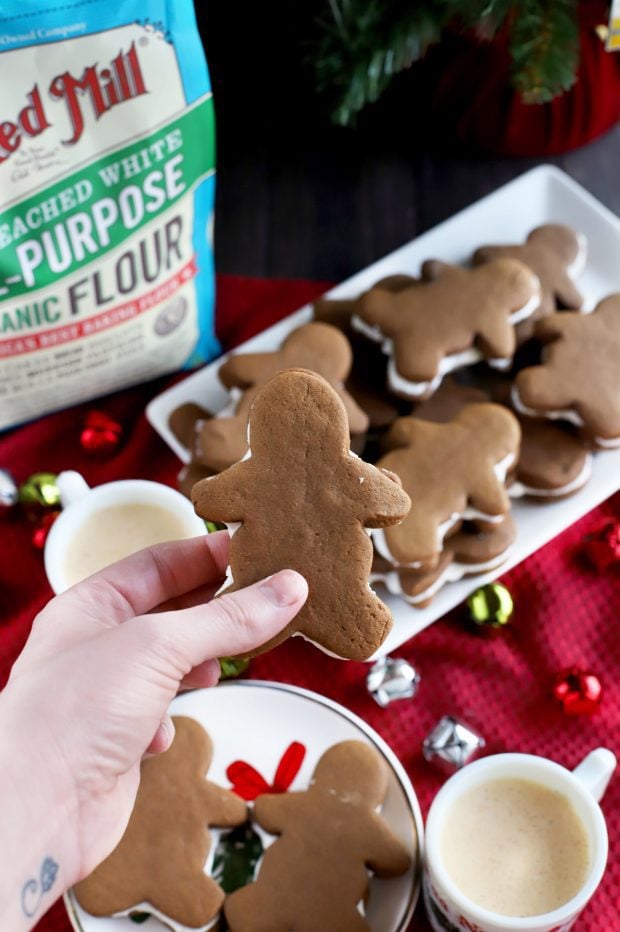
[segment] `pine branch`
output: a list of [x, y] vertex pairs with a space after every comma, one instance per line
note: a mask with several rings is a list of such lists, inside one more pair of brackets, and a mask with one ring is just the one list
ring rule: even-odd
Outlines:
[[428, 0], [424, 3], [406, 0], [329, 0], [330, 16], [319, 21], [321, 36], [313, 55], [318, 91], [329, 94], [333, 98], [332, 119], [338, 124], [347, 125], [353, 122], [357, 113], [368, 104], [377, 100], [395, 75], [409, 67], [424, 54], [428, 45], [439, 39], [444, 16], [443, 3], [439, 0]]
[[504, 26], [508, 27], [512, 69], [512, 83], [527, 103], [544, 103], [571, 87], [575, 81], [579, 58], [578, 0], [324, 0], [327, 9], [318, 23], [319, 36], [312, 51], [312, 63], [315, 71], [318, 90], [332, 101], [332, 120], [338, 124], [349, 125], [366, 105], [378, 99], [394, 77], [422, 57], [430, 44], [439, 41], [445, 26], [475, 29], [479, 35], [491, 39]]
[[549, 101], [571, 87], [575, 83], [579, 57], [579, 34], [577, 12], [577, 0], [524, 0], [517, 4], [511, 31], [510, 44], [513, 65], [512, 82], [527, 103], [543, 103]]

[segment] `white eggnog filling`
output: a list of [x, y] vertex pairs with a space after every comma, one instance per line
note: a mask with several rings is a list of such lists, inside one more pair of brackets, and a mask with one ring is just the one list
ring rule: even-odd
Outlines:
[[447, 566], [442, 572], [425, 590], [412, 596], [403, 592], [399, 572], [395, 570], [385, 573], [373, 573], [370, 578], [372, 582], [382, 582], [391, 594], [399, 596], [412, 605], [416, 605], [433, 597], [446, 583], [460, 581], [464, 576], [480, 574], [494, 569], [502, 565], [508, 558], [513, 549], [511, 545], [499, 555], [478, 564], [466, 564], [455, 561]]
[[[577, 412], [572, 409], [539, 410], [526, 406], [521, 399], [517, 386], [513, 385], [511, 393], [511, 401], [513, 406], [519, 413], [536, 418], [544, 418], [552, 420], [565, 420], [587, 431], [587, 426], [582, 418]], [[620, 437], [608, 438], [596, 436], [591, 436], [595, 445], [605, 449], [614, 449], [620, 446]]]

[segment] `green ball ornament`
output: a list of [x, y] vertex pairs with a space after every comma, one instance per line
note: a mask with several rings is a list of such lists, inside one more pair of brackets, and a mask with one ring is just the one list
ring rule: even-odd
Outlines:
[[481, 627], [501, 628], [508, 624], [513, 614], [514, 606], [512, 597], [508, 589], [500, 583], [490, 583], [479, 588], [468, 597], [467, 604], [471, 620], [477, 625]]
[[49, 472], [38, 472], [30, 476], [19, 488], [19, 501], [24, 507], [57, 508], [61, 505], [60, 491], [57, 485], [57, 474]]
[[205, 520], [206, 529], [208, 533], [214, 533], [221, 530], [225, 530], [227, 526], [223, 523], [208, 521], [210, 520]]
[[226, 657], [219, 659], [220, 669], [220, 680], [229, 679], [239, 676], [246, 671], [250, 663], [249, 659], [243, 659]]

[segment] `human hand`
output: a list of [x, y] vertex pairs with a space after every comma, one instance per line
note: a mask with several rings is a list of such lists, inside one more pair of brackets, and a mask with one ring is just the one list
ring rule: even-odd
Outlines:
[[[220, 675], [216, 657], [241, 654], [270, 639], [293, 618], [307, 597], [307, 585], [302, 576], [287, 569], [253, 586], [210, 601], [224, 579], [228, 556], [229, 534], [223, 532], [146, 549], [104, 570], [52, 600], [36, 618], [29, 639], [0, 698], [0, 721], [11, 760], [12, 790], [21, 796], [36, 840], [48, 847], [35, 848], [26, 869], [35, 874], [44, 858], [51, 855], [61, 874], [50, 895], [55, 895], [91, 872], [115, 847], [125, 830], [138, 788], [140, 759], [145, 752], [158, 753], [170, 746], [174, 731], [166, 709], [180, 688], [213, 686]], [[26, 845], [29, 827], [17, 818], [15, 845]], [[0, 884], [0, 919], [3, 914], [2, 890], [6, 882]], [[41, 799], [48, 811], [39, 815]], [[28, 928], [0, 923], [2, 928]]]

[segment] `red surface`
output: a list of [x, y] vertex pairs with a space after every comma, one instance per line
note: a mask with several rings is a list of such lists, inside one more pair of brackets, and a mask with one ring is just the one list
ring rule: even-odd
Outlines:
[[[444, 713], [457, 715], [482, 732], [487, 741], [487, 752], [510, 750], [545, 755], [571, 768], [592, 748], [605, 744], [616, 751], [620, 732], [618, 610], [620, 606], [620, 568], [597, 574], [579, 554], [583, 537], [613, 515], [620, 517], [620, 496], [615, 496], [505, 576], [517, 604], [512, 625], [502, 632], [474, 633], [465, 627], [462, 610], [455, 610], [396, 652], [412, 661], [423, 677], [417, 698], [381, 710], [365, 692], [365, 665], [333, 660], [297, 638], [252, 662], [251, 676], [296, 684], [322, 693], [344, 704], [369, 722], [392, 745], [411, 777], [425, 813], [445, 777], [421, 757], [421, 740]], [[88, 458], [79, 444], [80, 423], [90, 404], [45, 418], [0, 437], [0, 465], [11, 470], [20, 482], [36, 470], [80, 469], [92, 485], [118, 478], [145, 477], [173, 484], [179, 463], [143, 418], [144, 404], [165, 385], [164, 380], [97, 401], [97, 407], [122, 420], [128, 439], [113, 459], [101, 464]], [[2, 523], [0, 538], [0, 684], [4, 684], [10, 668], [26, 640], [32, 618], [51, 595], [44, 575], [41, 554], [32, 548], [28, 523], [15, 517]], [[226, 348], [240, 342], [323, 291], [323, 284], [303, 282], [275, 282], [224, 277], [219, 280], [219, 333]], [[620, 779], [614, 778], [603, 803], [610, 831], [611, 853], [608, 871], [596, 896], [574, 927], [575, 932], [609, 932], [620, 929], [618, 915], [620, 811]], [[567, 718], [550, 696], [555, 672], [575, 663], [600, 675], [605, 691], [601, 708], [590, 718]], [[60, 902], [38, 923], [39, 932], [68, 932], [70, 925]], [[417, 932], [429, 928], [419, 909], [411, 928]]]

